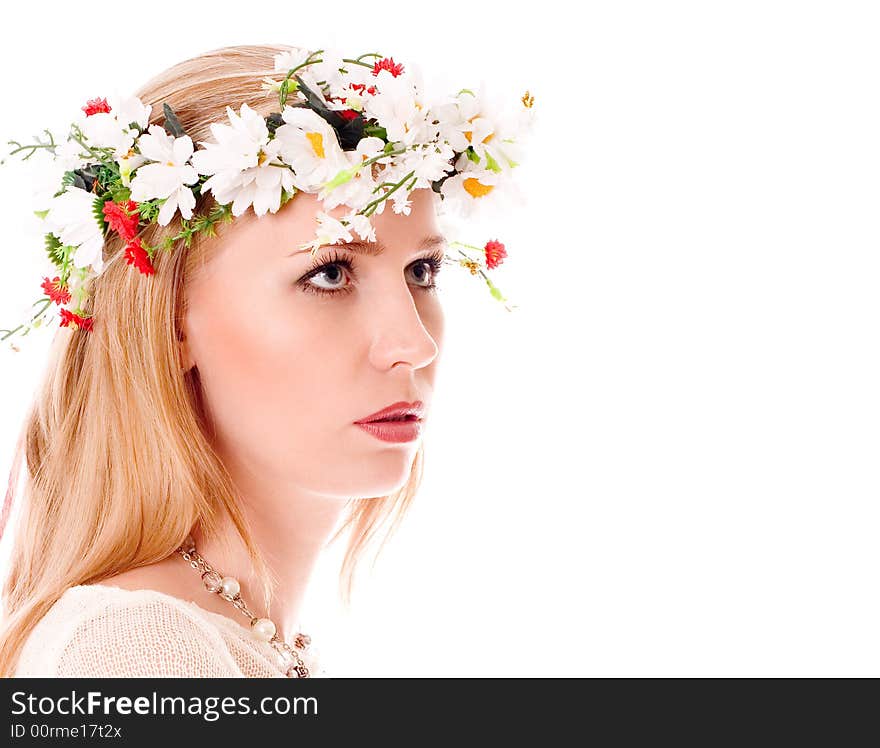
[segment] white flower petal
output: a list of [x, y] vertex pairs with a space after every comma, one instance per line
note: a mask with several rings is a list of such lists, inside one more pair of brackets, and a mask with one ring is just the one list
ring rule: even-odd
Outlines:
[[160, 226], [165, 226], [169, 224], [177, 209], [177, 203], [173, 196], [167, 199], [160, 209], [157, 219], [157, 221]]
[[185, 135], [175, 139], [172, 149], [173, 153], [172, 159], [176, 166], [184, 166], [194, 151], [194, 146], [193, 142], [189, 136]]

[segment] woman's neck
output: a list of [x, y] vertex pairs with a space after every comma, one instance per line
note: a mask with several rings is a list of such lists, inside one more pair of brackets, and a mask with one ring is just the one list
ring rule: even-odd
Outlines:
[[[256, 617], [269, 617], [275, 624], [278, 635], [289, 642], [300, 624], [301, 608], [312, 572], [321, 552], [337, 527], [347, 500], [275, 490], [272, 496], [262, 496], [256, 501], [251, 491], [242, 501], [243, 510], [255, 544], [263, 556], [277, 584], [271, 596], [269, 610], [264, 610], [262, 587], [250, 558], [229, 517], [224, 515], [216, 536], [206, 537], [201, 526], [193, 527], [192, 536], [199, 554], [222, 575], [236, 578], [241, 586], [240, 594]], [[231, 605], [217, 596], [216, 602], [231, 609]]]

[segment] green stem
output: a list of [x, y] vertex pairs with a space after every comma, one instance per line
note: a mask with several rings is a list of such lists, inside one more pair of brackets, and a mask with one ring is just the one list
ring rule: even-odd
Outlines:
[[312, 60], [313, 56], [322, 54], [323, 50], [317, 50], [319, 51], [312, 52], [304, 62], [289, 70], [281, 84], [279, 96], [279, 101], [281, 108], [285, 105], [288, 93], [287, 89], [287, 85], [292, 75], [298, 70], [305, 67], [323, 61], [319, 59]]
[[363, 215], [370, 216], [375, 211], [375, 207], [381, 202], [386, 199], [404, 184], [408, 180], [414, 175], [414, 171], [412, 171], [404, 177], [391, 189], [379, 198], [367, 204], [363, 210]]
[[[35, 144], [24, 146], [16, 141], [11, 140], [7, 143], [19, 146], [7, 155], [14, 155], [23, 150], [30, 150], [29, 154], [21, 159], [26, 160], [32, 156], [36, 151], [38, 149], [50, 149], [54, 155], [57, 144], [55, 143], [53, 134], [48, 129], [44, 129], [44, 131], [49, 137], [49, 143], [40, 143], [39, 141]], [[5, 163], [5, 159], [0, 162], [0, 164]]]
[[52, 302], [51, 298], [47, 297], [44, 297], [33, 303], [36, 304], [42, 303], [43, 305], [35, 315], [31, 317], [28, 323], [23, 323], [11, 330], [0, 330], [6, 334], [0, 337], [0, 341], [5, 340], [22, 328], [27, 324], [40, 316]]
[[89, 152], [89, 154], [102, 163], [113, 158], [112, 149], [106, 148], [102, 148], [96, 149], [86, 144], [79, 136], [82, 136], [82, 132], [78, 126], [74, 124], [72, 127], [72, 131], [71, 137], [84, 148]]
[[[362, 62], [360, 58], [353, 59], [343, 58], [343, 62], [352, 63], [360, 65], [365, 67], [372, 68], [375, 66], [369, 63]], [[360, 57], [368, 56], [372, 56], [381, 57], [382, 55], [375, 53], [366, 53]]]
[[453, 245], [457, 245], [467, 247], [474, 250], [484, 254], [485, 252], [484, 248], [477, 247], [472, 245], [457, 241], [453, 241], [449, 244]]

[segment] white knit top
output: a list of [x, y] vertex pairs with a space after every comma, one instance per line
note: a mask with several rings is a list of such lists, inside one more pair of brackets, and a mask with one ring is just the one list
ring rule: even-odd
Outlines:
[[[281, 655], [267, 642], [257, 640], [247, 627], [224, 615], [203, 609], [195, 603], [149, 589], [130, 590], [104, 585], [77, 585], [67, 589], [32, 630], [22, 649], [14, 677], [285, 677]], [[327, 676], [318, 668], [311, 676]]]

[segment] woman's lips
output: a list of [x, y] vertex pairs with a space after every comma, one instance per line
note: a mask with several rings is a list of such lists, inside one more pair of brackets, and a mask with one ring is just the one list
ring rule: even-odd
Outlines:
[[414, 441], [421, 435], [422, 421], [414, 418], [413, 420], [392, 420], [363, 422], [355, 424], [382, 441], [396, 443], [402, 443]]

